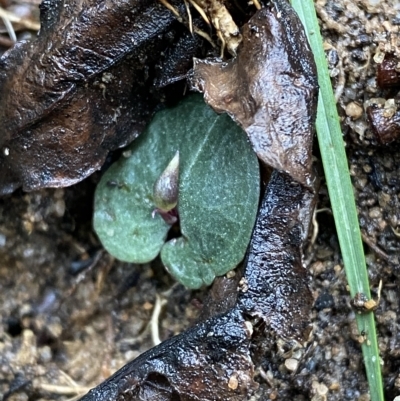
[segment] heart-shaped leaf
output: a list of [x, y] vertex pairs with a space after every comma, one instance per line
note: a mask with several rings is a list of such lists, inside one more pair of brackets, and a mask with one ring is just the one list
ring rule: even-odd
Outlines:
[[[160, 252], [164, 264], [175, 278], [188, 287], [193, 288], [211, 284], [215, 276], [224, 274], [238, 264], [243, 258], [250, 238], [256, 215], [259, 196], [259, 172], [258, 161], [243, 131], [226, 115], [219, 115], [206, 105], [200, 96], [193, 95], [186, 98], [176, 107], [158, 112], [145, 132], [130, 146], [130, 158], [122, 158], [105, 173], [96, 191], [95, 204], [94, 227], [106, 249], [118, 259], [139, 263], [150, 262]], [[158, 213], [154, 213], [155, 207], [153, 195], [154, 184], [173, 158], [179, 150], [179, 180], [178, 209], [182, 236], [163, 245], [170, 227]]]

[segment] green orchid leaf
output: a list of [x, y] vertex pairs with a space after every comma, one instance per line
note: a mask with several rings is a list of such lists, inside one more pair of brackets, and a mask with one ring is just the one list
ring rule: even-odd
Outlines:
[[[227, 115], [219, 115], [206, 105], [200, 95], [187, 96], [178, 106], [158, 112], [145, 132], [130, 146], [131, 157], [122, 158], [105, 173], [96, 191], [95, 204], [94, 227], [105, 248], [118, 259], [139, 263], [150, 262], [161, 251], [162, 262], [176, 279], [189, 288], [195, 288], [211, 284], [216, 275], [221, 275], [235, 267], [244, 257], [255, 220], [259, 197], [259, 172], [258, 161], [244, 133]], [[179, 152], [178, 210], [182, 237], [164, 243], [170, 227], [159, 214], [155, 212], [154, 185], [174, 157]]]

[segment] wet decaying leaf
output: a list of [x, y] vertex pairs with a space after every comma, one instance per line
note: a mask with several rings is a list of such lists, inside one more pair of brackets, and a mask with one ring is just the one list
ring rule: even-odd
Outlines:
[[195, 60], [194, 70], [191, 82], [194, 89], [204, 92], [206, 102], [218, 112], [227, 112], [246, 131], [259, 158], [267, 164], [290, 175], [299, 182], [311, 187], [313, 182], [311, 150], [312, 151], [313, 124], [316, 112], [317, 86], [315, 64], [300, 22], [286, 1], [276, 1], [272, 10], [265, 8], [256, 14], [242, 30], [243, 41], [236, 58], [228, 62], [217, 60]]
[[180, 401], [199, 400], [230, 400], [237, 401], [245, 399], [257, 386], [253, 379], [254, 368], [250, 354], [250, 339], [251, 335], [240, 312], [234, 309], [225, 315], [210, 319], [200, 324], [148, 351], [124, 367], [103, 383], [83, 397], [81, 401], [142, 400], [169, 400]]
[[[35, 41], [19, 43], [0, 59], [0, 195], [9, 193], [21, 186], [27, 191], [44, 187], [58, 187], [70, 185], [83, 179], [102, 165], [109, 151], [125, 145], [130, 142], [141, 132], [151, 116], [155, 107], [166, 95], [158, 87], [183, 78], [192, 61], [201, 41], [191, 36], [185, 27], [177, 22], [168, 10], [156, 0], [112, 1], [106, 3], [92, 0], [44, 0], [41, 5], [41, 31]], [[167, 70], [163, 70], [163, 62], [170, 66]]]
[[244, 276], [246, 280], [243, 286], [244, 290], [239, 298], [239, 303], [246, 314], [260, 317], [283, 338], [294, 338], [303, 343], [307, 339], [311, 329], [309, 322], [309, 312], [312, 306], [312, 298], [308, 285], [308, 274], [302, 263], [303, 245], [306, 240], [316, 200], [315, 193], [307, 190], [300, 184], [285, 174], [275, 170], [273, 174], [261, 207], [248, 252]]

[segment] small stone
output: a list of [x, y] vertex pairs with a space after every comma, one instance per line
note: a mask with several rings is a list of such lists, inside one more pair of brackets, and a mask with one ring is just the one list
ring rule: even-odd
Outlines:
[[368, 174], [372, 172], [372, 168], [369, 164], [365, 164], [364, 166], [363, 164], [363, 168], [364, 172]]
[[124, 355], [125, 361], [130, 361], [138, 357], [140, 353], [136, 350], [128, 350]]
[[0, 247], [5, 247], [7, 239], [6, 240], [6, 235], [5, 235], [1, 233], [0, 234]]
[[51, 338], [56, 339], [60, 337], [62, 333], [63, 329], [63, 328], [60, 322], [59, 321], [56, 321], [52, 322], [47, 325], [47, 329], [48, 333], [51, 337]]
[[311, 401], [326, 401], [326, 397], [324, 396], [319, 395], [321, 394], [318, 394], [314, 395], [311, 399]]
[[249, 321], [245, 321], [244, 323], [245, 325], [247, 334], [249, 338], [252, 336], [253, 332], [253, 326], [251, 322]]
[[326, 395], [328, 392], [329, 391], [327, 386], [325, 384], [321, 383], [320, 383], [317, 390], [320, 395]]
[[65, 213], [65, 209], [66, 209], [65, 203], [63, 199], [59, 199], [61, 200], [57, 200], [54, 205], [54, 211], [57, 217], [63, 217]]
[[339, 265], [335, 265], [333, 269], [334, 269], [336, 275], [342, 274], [341, 273], [342, 271], [342, 267]]
[[42, 363], [47, 363], [51, 361], [52, 357], [52, 352], [50, 347], [46, 345], [38, 349], [39, 354], [39, 358]]
[[312, 384], [313, 391], [315, 395], [312, 397], [311, 401], [322, 401], [327, 399], [327, 395], [329, 390], [327, 386], [325, 384], [317, 382], [318, 381], [313, 381]]
[[235, 270], [231, 270], [226, 273], [226, 277], [229, 279], [235, 277], [236, 273]]
[[316, 276], [322, 273], [326, 268], [325, 264], [320, 261], [316, 261], [318, 262], [313, 263], [310, 268], [314, 275], [316, 275]]
[[289, 371], [293, 371], [292, 372], [297, 370], [299, 362], [295, 359], [294, 358], [290, 358], [286, 360], [285, 361], [285, 366]]
[[369, 213], [369, 217], [373, 219], [378, 219], [382, 217], [382, 213], [380, 208], [379, 207], [375, 207], [371, 209], [370, 209]]
[[228, 383], [228, 387], [233, 390], [236, 390], [238, 386], [239, 383], [238, 382], [237, 373], [234, 373], [229, 379]]
[[334, 391], [338, 391], [340, 388], [340, 384], [337, 382], [332, 383], [329, 387], [329, 390]]
[[358, 103], [354, 102], [350, 102], [346, 107], [345, 109], [346, 115], [354, 119], [356, 119], [360, 118], [363, 114], [363, 110], [361, 106]]
[[248, 291], [248, 283], [246, 278], [241, 278], [241, 280], [239, 282], [239, 287], [240, 291], [244, 293]]
[[316, 301], [314, 306], [317, 311], [320, 311], [324, 309], [331, 308], [334, 306], [334, 299], [332, 295], [327, 292], [322, 292], [318, 297]]
[[394, 385], [397, 389], [400, 389], [400, 375], [398, 375], [395, 380]]
[[10, 397], [7, 397], [7, 400], [10, 401], [28, 401], [29, 399], [28, 395], [25, 393], [20, 392], [12, 394], [11, 393]]
[[153, 309], [153, 306], [155, 306], [151, 303], [147, 301], [143, 304], [143, 309], [147, 311]]

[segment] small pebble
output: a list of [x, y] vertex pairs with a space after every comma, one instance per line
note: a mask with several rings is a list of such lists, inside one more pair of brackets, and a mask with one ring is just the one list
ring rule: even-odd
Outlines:
[[124, 354], [124, 358], [126, 361], [130, 361], [138, 357], [140, 354], [141, 353], [136, 350], [129, 350]]
[[329, 387], [329, 390], [334, 391], [336, 391], [340, 389], [340, 384], [337, 382], [332, 383]]
[[327, 308], [332, 308], [334, 305], [334, 300], [332, 295], [325, 291], [320, 294], [315, 302], [315, 304], [314, 306], [317, 311], [320, 311]]
[[371, 209], [370, 209], [369, 213], [369, 217], [373, 219], [378, 219], [382, 217], [382, 213], [379, 207], [375, 207]]
[[251, 337], [253, 333], [253, 326], [251, 322], [250, 321], [246, 321], [244, 322], [246, 329], [246, 330], [248, 337]]
[[235, 372], [229, 379], [228, 383], [228, 387], [233, 390], [236, 390], [238, 386], [238, 380], [237, 375]]
[[356, 119], [360, 118], [363, 114], [363, 110], [361, 106], [357, 103], [355, 102], [352, 102], [348, 103], [345, 109], [346, 115], [354, 119]]
[[328, 392], [328, 388], [325, 384], [321, 383], [320, 383], [317, 390], [320, 395], [326, 395]]
[[57, 217], [63, 217], [65, 213], [65, 207], [66, 209], [65, 203], [63, 199], [59, 199], [61, 200], [57, 200], [54, 204], [54, 211]]
[[398, 375], [395, 380], [394, 384], [395, 388], [400, 389], [400, 375]]
[[51, 361], [52, 357], [52, 352], [50, 347], [46, 345], [46, 346], [41, 347], [38, 349], [39, 353], [39, 358], [42, 363], [47, 363]]
[[290, 359], [285, 360], [285, 367], [290, 371], [296, 371], [298, 367], [299, 361], [293, 358], [288, 358]]
[[13, 394], [12, 394], [8, 397], [7, 398], [8, 401], [28, 401], [29, 398], [27, 394], [22, 392], [18, 392]]
[[278, 396], [278, 393], [275, 391], [274, 391], [269, 395], [269, 399], [272, 400], [276, 400]]
[[235, 277], [236, 273], [234, 270], [231, 270], [227, 272], [226, 275], [226, 276], [228, 279], [231, 278]]
[[1, 233], [0, 234], [0, 247], [5, 247], [6, 243], [6, 235], [5, 235]]

